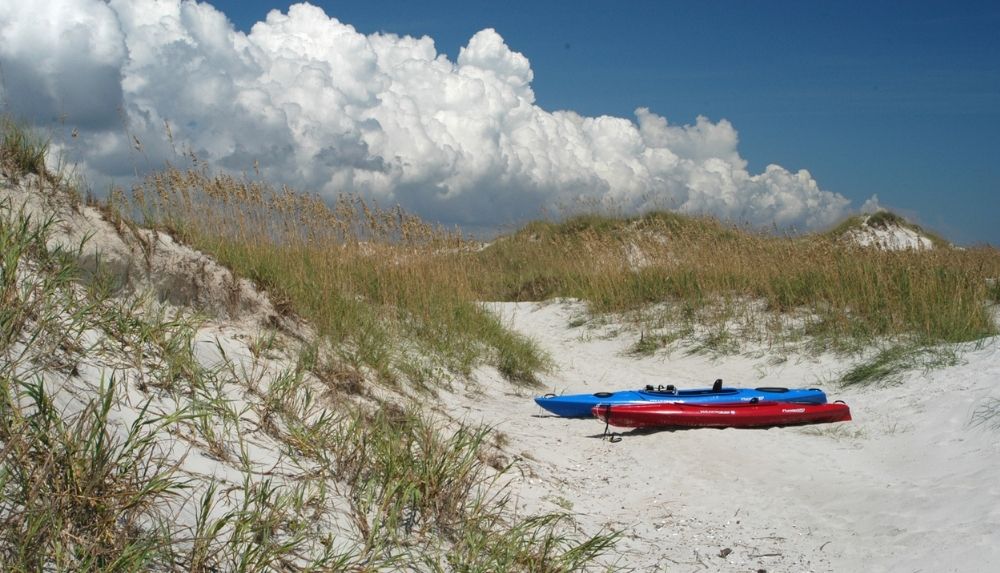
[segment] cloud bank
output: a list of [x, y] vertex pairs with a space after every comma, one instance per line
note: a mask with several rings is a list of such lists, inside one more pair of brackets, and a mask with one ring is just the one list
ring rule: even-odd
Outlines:
[[544, 208], [584, 201], [630, 211], [663, 207], [763, 224], [815, 228], [831, 223], [848, 212], [849, 199], [821, 189], [807, 171], [791, 172], [775, 164], [753, 175], [738, 152], [738, 133], [728, 121], [699, 117], [694, 125], [676, 126], [644, 107], [631, 118], [582, 116], [571, 111], [546, 111], [535, 105], [530, 62], [491, 28], [475, 33], [453, 62], [437, 52], [432, 38], [360, 33], [310, 4], [293, 5], [286, 13], [273, 11], [246, 34], [235, 29], [225, 15], [206, 3], [172, 0], [17, 0], [0, 5], [0, 63], [3, 75], [3, 99], [11, 112], [40, 124], [74, 126], [79, 134], [63, 151], [82, 166], [89, 179], [123, 178], [175, 159], [180, 150], [190, 150], [217, 169], [252, 172], [256, 164], [266, 179], [328, 196], [352, 191], [386, 204], [397, 203], [431, 220], [487, 227], [538, 217]]

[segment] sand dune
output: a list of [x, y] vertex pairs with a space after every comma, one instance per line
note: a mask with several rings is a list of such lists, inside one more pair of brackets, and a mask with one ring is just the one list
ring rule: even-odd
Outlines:
[[[554, 358], [555, 366], [537, 392], [575, 393], [668, 383], [683, 387], [708, 386], [716, 377], [739, 386], [818, 386], [852, 406], [853, 422], [792, 428], [626, 432], [618, 443], [603, 439], [604, 425], [595, 420], [569, 420], [549, 415], [531, 401], [535, 391], [516, 388], [491, 368], [480, 368], [467, 384], [456, 383], [454, 392], [442, 392], [435, 408], [455, 419], [490, 424], [505, 435], [507, 454], [520, 461], [512, 485], [523, 515], [562, 510], [572, 514], [585, 535], [610, 530], [623, 532], [616, 551], [605, 559], [612, 568], [651, 571], [994, 571], [1000, 563], [1000, 428], [973, 424], [977, 407], [1000, 397], [1000, 337], [962, 348], [958, 366], [904, 372], [896, 385], [840, 388], [833, 382], [851, 363], [838, 356], [806, 357], [766, 350], [720, 358], [680, 351], [637, 357], [626, 353], [636, 336], [622, 324], [583, 321], [584, 305], [570, 300], [545, 303], [506, 303], [490, 305], [515, 329], [531, 337]], [[250, 480], [281, 470], [291, 484], [311, 469], [262, 429], [263, 399], [274, 375], [294, 363], [290, 351], [260, 358], [252, 347], [275, 320], [301, 338], [312, 336], [308, 327], [276, 314], [267, 296], [207, 258], [157, 233], [139, 231], [153, 247], [142, 265], [142, 239], [114, 229], [92, 208], [57, 205], [25, 187], [5, 187], [2, 196], [38, 214], [54, 209], [60, 217], [55, 240], [74, 245], [84, 236], [92, 237], [84, 256], [101, 256], [119, 276], [125, 300], [134, 292], [151, 292], [158, 303], [214, 311], [192, 334], [196, 360], [205, 368], [231, 371], [233, 376], [220, 378], [219, 392], [241, 416], [238, 424], [254, 459]], [[125, 348], [97, 327], [79, 335], [89, 350], [69, 373], [50, 368], [40, 374], [68, 411], [95, 392], [114, 371], [126, 388], [117, 417], [128, 422], [148, 398], [158, 412], [178, 407], [171, 394], [140, 389], [155, 363], [134, 364]], [[236, 488], [242, 477], [233, 443], [216, 444], [226, 460], [195, 436], [163, 434], [163, 445], [202, 492], [210, 480]], [[342, 515], [330, 514], [317, 530], [351, 529]], [[176, 519], [190, 522], [193, 494], [176, 508]], [[221, 500], [217, 513], [239, 504], [238, 495]], [[216, 418], [220, 435], [228, 431], [225, 420]]]

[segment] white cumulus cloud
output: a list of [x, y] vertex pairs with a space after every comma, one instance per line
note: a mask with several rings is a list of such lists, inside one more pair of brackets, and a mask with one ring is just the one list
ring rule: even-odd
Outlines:
[[70, 154], [92, 178], [121, 177], [161, 165], [188, 148], [218, 169], [249, 172], [257, 163], [267, 179], [328, 196], [350, 191], [404, 206], [430, 219], [487, 227], [539, 216], [543, 208], [583, 200], [627, 210], [668, 208], [758, 223], [819, 228], [846, 214], [850, 202], [843, 196], [822, 190], [805, 169], [794, 173], [774, 164], [753, 175], [738, 152], [738, 135], [731, 123], [699, 117], [694, 125], [671, 125], [664, 117], [640, 107], [633, 118], [587, 117], [568, 111], [547, 112], [535, 104], [530, 62], [491, 28], [475, 33], [453, 62], [438, 52], [432, 39], [386, 34], [365, 35], [309, 4], [292, 5], [286, 14], [274, 10], [245, 35], [211, 5], [187, 0], [16, 0], [0, 5], [0, 62], [3, 74], [3, 99], [12, 111], [39, 124], [63, 122], [80, 130]]

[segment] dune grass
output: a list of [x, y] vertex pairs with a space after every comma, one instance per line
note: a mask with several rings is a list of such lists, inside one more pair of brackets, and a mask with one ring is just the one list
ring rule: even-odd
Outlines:
[[0, 462], [0, 518], [0, 557], [10, 571], [139, 571], [153, 564], [164, 541], [143, 526], [163, 498], [177, 494], [184, 485], [172, 476], [173, 468], [154, 452], [156, 427], [172, 423], [179, 414], [168, 417], [148, 415], [144, 409], [122, 438], [109, 435], [107, 428], [117, 385], [114, 380], [102, 387], [98, 396], [81, 411], [67, 417], [55, 407], [41, 380], [27, 381], [0, 378], [0, 442], [3, 446]]
[[[1000, 276], [1000, 252], [987, 248], [892, 252], [844, 245], [824, 235], [783, 237], [743, 228], [728, 227], [712, 219], [686, 217], [670, 213], [653, 213], [634, 218], [575, 217], [561, 223], [535, 223], [479, 253], [477, 290], [487, 298], [538, 300], [561, 295], [587, 300], [593, 312], [644, 313], [651, 318], [698, 325], [717, 331], [719, 325], [750, 322], [766, 336], [792, 332], [808, 336], [823, 345], [842, 349], [862, 347], [874, 340], [897, 337], [928, 344], [974, 340], [997, 333], [989, 305], [996, 302], [994, 277]], [[663, 303], [660, 313], [642, 310]]]
[[916, 368], [927, 370], [947, 366], [953, 366], [958, 363], [958, 353], [954, 348], [947, 346], [931, 346], [914, 343], [897, 342], [884, 346], [867, 359], [861, 361], [847, 369], [840, 377], [840, 382], [844, 385], [865, 385], [878, 382], [887, 383], [894, 383], [899, 381], [904, 371]]
[[337, 477], [352, 485], [352, 509], [355, 521], [366, 538], [365, 551], [386, 560], [403, 545], [418, 547], [429, 540], [440, 548], [415, 550], [432, 571], [570, 571], [582, 569], [613, 546], [619, 535], [612, 533], [595, 535], [580, 543], [565, 533], [569, 515], [552, 514], [512, 519], [513, 501], [502, 484], [512, 466], [487, 445], [492, 432], [488, 427], [462, 425], [452, 431], [442, 433], [428, 416], [416, 410], [384, 409], [369, 415], [354, 415], [331, 436]]
[[75, 372], [74, 354], [87, 353], [80, 339], [102, 306], [75, 287], [81, 274], [73, 263], [80, 252], [48, 246], [47, 240], [56, 222], [52, 217], [37, 221], [7, 200], [0, 204], [0, 327], [0, 559], [10, 571], [140, 571], [155, 563], [163, 540], [156, 531], [144, 527], [156, 514], [155, 507], [183, 487], [172, 475], [174, 468], [155, 451], [157, 429], [176, 422], [185, 414], [158, 415], [140, 409], [136, 418], [117, 435], [112, 419], [119, 395], [120, 381], [113, 377], [103, 381], [93, 397], [72, 410], [57, 407], [53, 392], [46, 387], [44, 375], [52, 371]]
[[[169, 230], [265, 287], [333, 340], [347, 341], [345, 360], [353, 368], [368, 368], [390, 383], [405, 379], [423, 388], [446, 372], [465, 376], [478, 364], [491, 364], [513, 380], [531, 385], [549, 362], [531, 343], [507, 329], [476, 303], [483, 300], [518, 301], [568, 297], [585, 300], [593, 314], [613, 313], [626, 316], [643, 334], [634, 351], [645, 355], [677, 341], [694, 341], [698, 352], [736, 352], [747, 342], [780, 343], [802, 341], [815, 350], [856, 351], [892, 340], [909, 347], [975, 340], [997, 333], [990, 306], [999, 300], [1000, 252], [991, 248], [890, 251], [852, 246], [830, 233], [781, 237], [764, 231], [723, 224], [715, 219], [658, 211], [631, 218], [584, 213], [559, 222], [537, 221], [482, 248], [454, 232], [427, 224], [397, 208], [383, 210], [356, 197], [340, 196], [332, 206], [316, 197], [240, 178], [170, 168], [151, 177], [113, 208], [119, 212], [140, 213], [144, 221]], [[898, 216], [882, 212], [875, 224], [899, 224]]]
[[424, 223], [399, 209], [381, 209], [356, 197], [343, 196], [331, 207], [316, 197], [226, 176], [210, 176], [203, 171], [168, 169], [149, 178], [125, 199], [110, 205], [113, 212], [141, 214], [143, 223], [164, 229], [196, 247], [212, 254], [222, 263], [269, 290], [280, 305], [311, 321], [323, 335], [342, 344], [345, 360], [354, 367], [371, 369], [384, 382], [408, 381], [419, 387], [436, 384], [448, 373], [467, 375], [479, 364], [492, 364], [515, 383], [534, 384], [538, 373], [546, 368], [549, 360], [530, 341], [504, 327], [497, 318], [479, 306], [467, 273], [456, 266], [455, 259], [441, 254], [468, 246], [459, 234]]
[[0, 173], [17, 181], [22, 175], [33, 174], [46, 178], [52, 177], [46, 167], [45, 161], [49, 145], [48, 141], [35, 133], [22, 123], [14, 120], [4, 114], [0, 118]]

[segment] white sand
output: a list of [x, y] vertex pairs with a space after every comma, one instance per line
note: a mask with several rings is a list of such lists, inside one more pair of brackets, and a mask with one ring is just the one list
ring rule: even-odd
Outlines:
[[962, 355], [964, 364], [925, 372], [907, 372], [901, 384], [889, 387], [839, 389], [829, 381], [848, 366], [836, 358], [804, 359], [769, 366], [769, 356], [712, 358], [674, 353], [638, 359], [623, 352], [635, 340], [632, 335], [607, 336], [608, 331], [568, 326], [583, 310], [578, 303], [494, 305], [516, 329], [536, 339], [558, 362], [543, 391], [577, 393], [670, 383], [685, 387], [710, 385], [717, 376], [741, 386], [818, 386], [852, 406], [853, 422], [766, 430], [709, 429], [625, 433], [618, 444], [601, 439], [604, 425], [598, 421], [554, 418], [531, 401], [532, 391], [516, 392], [492, 373], [481, 373], [481, 395], [474, 389], [450, 399], [448, 407], [468, 420], [493, 424], [509, 438], [511, 451], [522, 455], [531, 471], [516, 484], [526, 512], [571, 508], [583, 530], [591, 534], [606, 526], [625, 532], [617, 565], [647, 571], [992, 571], [1000, 568], [1000, 431], [970, 425], [975, 407], [988, 397], [1000, 397], [1000, 340], [994, 338]]
[[864, 247], [872, 247], [890, 251], [907, 250], [926, 250], [933, 249], [933, 243], [931, 239], [910, 228], [893, 223], [880, 227], [873, 227], [868, 225], [869, 216], [862, 223], [861, 227], [849, 230], [844, 235], [848, 240]]

